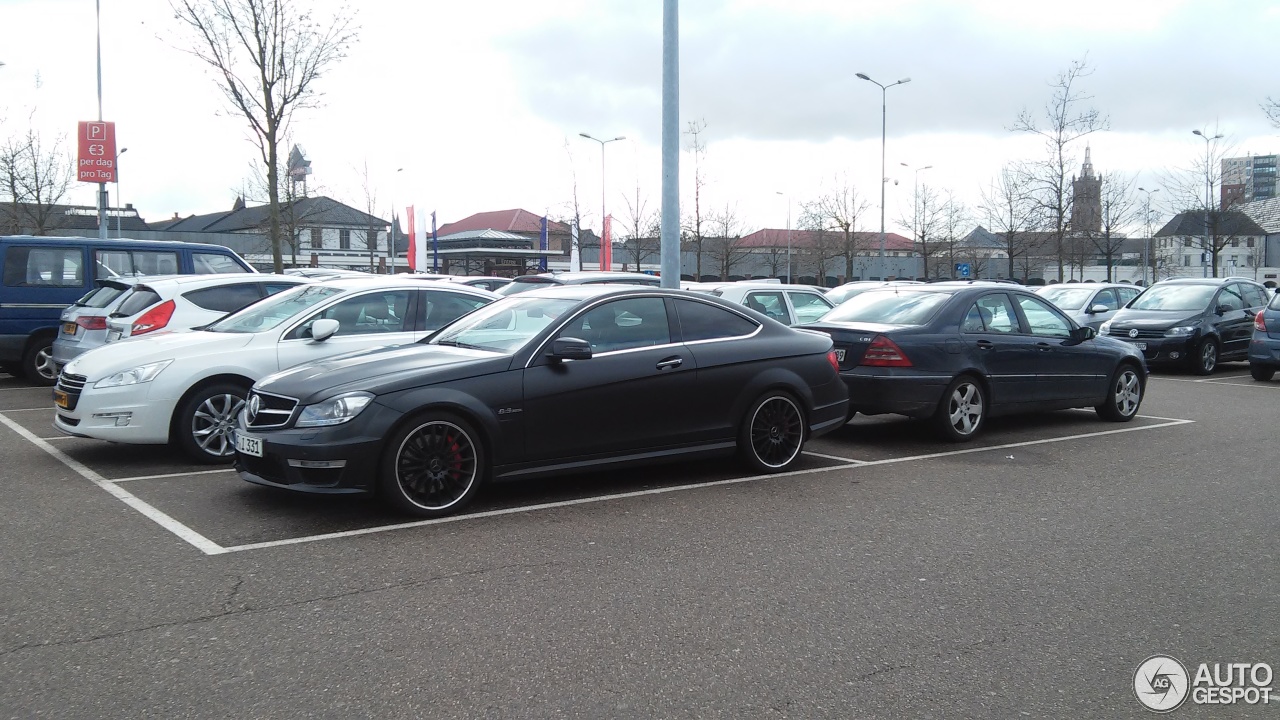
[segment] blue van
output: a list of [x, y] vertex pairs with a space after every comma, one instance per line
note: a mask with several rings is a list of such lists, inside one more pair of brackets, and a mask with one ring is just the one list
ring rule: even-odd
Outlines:
[[131, 276], [167, 274], [198, 274], [255, 272], [254, 268], [230, 249], [215, 245], [171, 241], [34, 236], [0, 236], [0, 371], [23, 376], [37, 385], [53, 385], [58, 375], [51, 354], [51, 346], [56, 336], [61, 312], [96, 287], [94, 280]]

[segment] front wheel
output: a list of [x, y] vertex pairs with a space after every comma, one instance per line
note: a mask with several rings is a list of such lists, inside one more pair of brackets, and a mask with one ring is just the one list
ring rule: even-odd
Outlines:
[[227, 463], [234, 458], [233, 435], [238, 416], [244, 405], [248, 390], [245, 386], [227, 382], [222, 382], [201, 388], [179, 406], [175, 431], [177, 443], [186, 454], [197, 462], [204, 464]]
[[1195, 374], [1207, 376], [1213, 373], [1217, 365], [1219, 354], [1219, 348], [1216, 340], [1212, 338], [1205, 338], [1198, 345], [1195, 353], [1192, 357], [1192, 368]]
[[1269, 381], [1273, 378], [1276, 371], [1274, 366], [1263, 365], [1252, 363], [1250, 365], [1250, 372], [1253, 379], [1264, 382]]
[[984, 424], [988, 413], [988, 409], [983, 389], [978, 380], [968, 375], [963, 375], [953, 380], [946, 390], [933, 419], [936, 427], [945, 439], [955, 442], [966, 442], [975, 437]]
[[755, 401], [745, 415], [738, 437], [739, 451], [746, 462], [756, 471], [770, 473], [782, 472], [792, 469], [799, 460], [805, 437], [805, 421], [804, 412], [790, 394], [780, 391], [770, 391]]
[[1126, 422], [1132, 420], [1138, 412], [1143, 396], [1143, 383], [1139, 372], [1131, 365], [1126, 364], [1119, 367], [1114, 374], [1108, 387], [1107, 398], [1103, 403], [1095, 407], [1095, 410], [1102, 419], [1117, 422]]
[[484, 476], [486, 461], [482, 439], [469, 423], [452, 413], [425, 413], [407, 423], [387, 441], [380, 474], [380, 494], [396, 508], [410, 514], [422, 517], [439, 517], [459, 510], [473, 498]]

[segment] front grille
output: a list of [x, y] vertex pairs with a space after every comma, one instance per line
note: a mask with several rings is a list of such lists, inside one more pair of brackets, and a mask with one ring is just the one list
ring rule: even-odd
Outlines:
[[57, 388], [69, 394], [79, 394], [83, 389], [87, 382], [87, 377], [82, 375], [71, 374], [64, 371], [58, 377]]
[[[247, 428], [273, 428], [286, 426], [299, 402], [293, 398], [255, 391], [250, 393], [246, 403], [246, 412]], [[258, 407], [257, 413], [250, 413], [248, 409], [253, 407], [256, 398]]]
[[270, 482], [283, 485], [292, 484], [280, 460], [270, 457], [261, 458], [237, 453], [236, 462], [236, 468], [248, 472]]
[[1110, 331], [1110, 336], [1120, 339], [1127, 340], [1154, 339], [1164, 338], [1164, 330], [1138, 330], [1137, 336], [1130, 336], [1131, 330], [1112, 328]]

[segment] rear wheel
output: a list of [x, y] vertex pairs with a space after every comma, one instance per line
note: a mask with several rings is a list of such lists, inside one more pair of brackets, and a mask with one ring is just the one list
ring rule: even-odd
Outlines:
[[1276, 367], [1272, 366], [1250, 363], [1250, 372], [1253, 379], [1264, 382], [1269, 381], [1273, 378], [1276, 371]]
[[770, 391], [755, 401], [746, 413], [739, 434], [738, 444], [740, 453], [749, 465], [757, 471], [770, 473], [788, 471], [798, 462], [804, 442], [806, 424], [803, 411], [791, 395], [782, 391]]
[[1106, 400], [1095, 408], [1098, 415], [1104, 419], [1116, 422], [1127, 422], [1135, 417], [1141, 404], [1144, 389], [1140, 373], [1131, 364], [1120, 365], [1114, 374], [1108, 387]]
[[190, 457], [200, 463], [209, 464], [230, 462], [234, 457], [233, 435], [239, 413], [243, 407], [249, 389], [245, 386], [229, 382], [221, 382], [199, 389], [178, 408], [175, 436], [180, 448]]
[[52, 337], [39, 337], [32, 341], [24, 354], [22, 364], [22, 373], [30, 383], [42, 386], [50, 386], [56, 383], [58, 370], [52, 356]]
[[1204, 338], [1198, 345], [1195, 353], [1191, 359], [1193, 372], [1198, 375], [1209, 375], [1213, 373], [1218, 362], [1219, 348], [1217, 341], [1212, 338]]
[[933, 419], [935, 425], [943, 437], [954, 442], [963, 442], [971, 440], [980, 430], [984, 424], [988, 413], [988, 409], [983, 388], [977, 379], [969, 375], [962, 375], [953, 380], [946, 390]]
[[479, 435], [468, 422], [450, 413], [437, 412], [420, 415], [407, 423], [387, 441], [380, 474], [380, 488], [382, 496], [395, 507], [407, 513], [423, 517], [437, 517], [452, 513], [467, 505], [481, 485], [486, 466], [484, 446]]

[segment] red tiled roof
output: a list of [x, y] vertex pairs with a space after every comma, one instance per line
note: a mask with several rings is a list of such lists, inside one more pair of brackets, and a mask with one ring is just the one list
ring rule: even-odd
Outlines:
[[[495, 230], [516, 233], [540, 233], [542, 216], [520, 209], [513, 209], [478, 213], [458, 221], [445, 224], [437, 229], [437, 234], [441, 236], [468, 231]], [[569, 229], [565, 224], [548, 220], [548, 233], [569, 233]]]
[[[739, 247], [787, 247], [789, 231], [792, 248], [814, 247], [817, 243], [818, 232], [809, 230], [763, 229], [742, 237]], [[891, 232], [885, 232], [885, 251], [912, 251], [915, 245], [911, 239]], [[860, 231], [856, 233], [858, 245], [863, 248], [879, 250], [879, 231], [871, 232]], [[839, 234], [828, 230], [827, 234], [829, 238]]]

